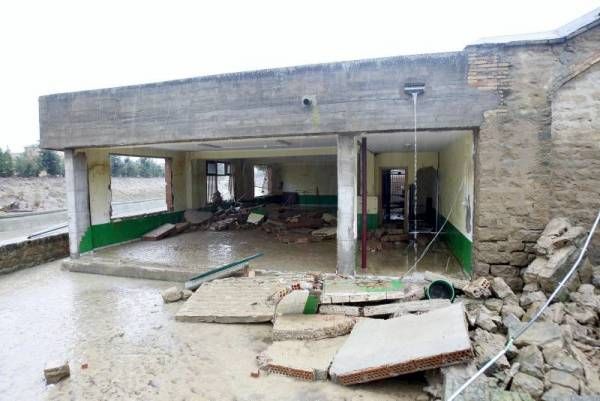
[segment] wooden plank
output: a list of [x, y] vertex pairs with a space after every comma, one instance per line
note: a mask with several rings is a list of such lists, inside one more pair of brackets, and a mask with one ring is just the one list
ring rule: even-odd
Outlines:
[[152, 241], [158, 240], [163, 238], [167, 236], [172, 233], [176, 229], [175, 225], [170, 223], [166, 223], [156, 228], [145, 234], [142, 238], [143, 240]]

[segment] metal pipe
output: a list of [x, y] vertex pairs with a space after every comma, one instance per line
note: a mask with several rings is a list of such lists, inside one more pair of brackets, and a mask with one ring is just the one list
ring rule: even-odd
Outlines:
[[363, 135], [361, 146], [361, 184], [362, 206], [361, 242], [361, 267], [363, 272], [365, 272], [367, 268], [367, 224], [368, 226], [367, 206], [367, 138]]

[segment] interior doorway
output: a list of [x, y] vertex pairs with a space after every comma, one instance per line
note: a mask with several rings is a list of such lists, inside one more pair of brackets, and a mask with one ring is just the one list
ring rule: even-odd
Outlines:
[[394, 223], [403, 224], [405, 217], [405, 194], [406, 168], [393, 168], [382, 170], [382, 206], [384, 223]]

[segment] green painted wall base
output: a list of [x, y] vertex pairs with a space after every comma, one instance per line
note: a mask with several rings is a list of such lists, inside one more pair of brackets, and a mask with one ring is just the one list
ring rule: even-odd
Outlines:
[[[378, 215], [376, 214], [367, 214], [367, 230], [374, 230], [378, 228], [379, 222]], [[359, 237], [360, 235], [360, 231], [362, 227], [362, 214], [358, 214], [357, 216], [358, 222], [358, 227]]]
[[107, 223], [90, 226], [81, 240], [79, 247], [81, 253], [105, 246], [140, 238], [144, 234], [166, 223], [170, 223], [174, 224], [183, 221], [183, 211], [178, 211], [145, 216], [128, 218]]
[[299, 195], [299, 200], [298, 201], [300, 205], [311, 206], [325, 206], [329, 207], [333, 206], [337, 206], [337, 195], [310, 195]]
[[[471, 275], [472, 271], [472, 241], [467, 238], [454, 226], [448, 221], [442, 234], [442, 238], [446, 243], [453, 254], [458, 260], [464, 271]], [[440, 225], [447, 219], [440, 215]]]

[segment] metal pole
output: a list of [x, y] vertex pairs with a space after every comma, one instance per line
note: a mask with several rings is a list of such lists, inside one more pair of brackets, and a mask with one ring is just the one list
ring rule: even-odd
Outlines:
[[361, 146], [361, 184], [362, 206], [361, 245], [361, 267], [364, 273], [367, 268], [367, 226], [368, 222], [367, 209], [367, 138], [363, 135]]

